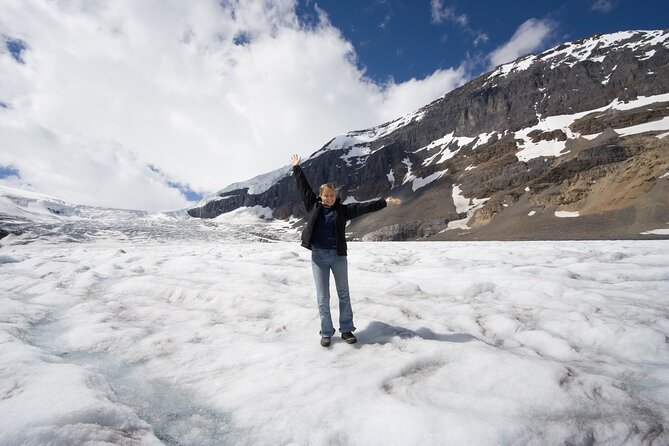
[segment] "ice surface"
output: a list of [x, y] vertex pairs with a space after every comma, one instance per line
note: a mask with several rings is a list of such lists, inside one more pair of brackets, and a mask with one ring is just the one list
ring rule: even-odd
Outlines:
[[196, 223], [166, 216], [134, 220], [97, 221], [106, 231], [85, 223], [79, 231], [94, 231], [78, 238], [57, 234], [74, 230], [75, 226], [8, 236], [0, 242], [0, 445], [84, 444], [165, 445], [312, 445], [669, 444], [669, 241], [349, 243], [349, 274], [359, 343], [351, 346], [336, 338], [330, 349], [321, 348], [309, 252], [300, 247], [295, 234], [271, 219], [251, 218], [264, 212], [251, 209], [239, 221]]

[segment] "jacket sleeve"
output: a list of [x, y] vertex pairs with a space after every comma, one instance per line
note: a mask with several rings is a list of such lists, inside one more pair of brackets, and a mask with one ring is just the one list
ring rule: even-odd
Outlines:
[[318, 200], [318, 196], [313, 191], [300, 166], [298, 165], [293, 167], [293, 174], [297, 182], [298, 188], [304, 204], [307, 211], [311, 211], [311, 210]]
[[346, 205], [346, 219], [350, 220], [360, 216], [368, 213], [375, 212], [384, 208], [387, 206], [385, 199], [381, 199], [373, 201], [362, 203], [354, 203]]

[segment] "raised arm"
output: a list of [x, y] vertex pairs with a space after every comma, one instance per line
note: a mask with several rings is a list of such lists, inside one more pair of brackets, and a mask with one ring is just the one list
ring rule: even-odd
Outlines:
[[313, 191], [300, 166], [301, 158], [296, 153], [290, 157], [290, 162], [293, 167], [293, 174], [296, 179], [299, 191], [307, 211], [310, 211], [317, 202], [318, 197]]
[[353, 219], [365, 214], [378, 211], [390, 205], [401, 205], [401, 200], [393, 197], [389, 197], [385, 199], [380, 199], [369, 202], [348, 204], [346, 207], [347, 209], [347, 219]]

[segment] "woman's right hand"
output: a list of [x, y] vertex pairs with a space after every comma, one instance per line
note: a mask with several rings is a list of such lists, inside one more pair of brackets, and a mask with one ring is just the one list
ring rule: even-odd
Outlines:
[[293, 154], [290, 159], [290, 162], [292, 166], [297, 166], [299, 165], [301, 161], [301, 157], [299, 155], [295, 154]]

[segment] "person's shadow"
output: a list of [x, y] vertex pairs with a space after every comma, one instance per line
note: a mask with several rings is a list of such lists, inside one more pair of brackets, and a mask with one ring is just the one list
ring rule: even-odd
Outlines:
[[406, 338], [419, 337], [423, 339], [459, 343], [467, 342], [479, 339], [469, 334], [463, 333], [439, 334], [425, 327], [420, 328], [414, 331], [409, 329], [397, 326], [393, 326], [379, 321], [373, 321], [365, 328], [355, 333], [359, 343], [364, 344], [384, 344], [389, 342], [393, 337]]

